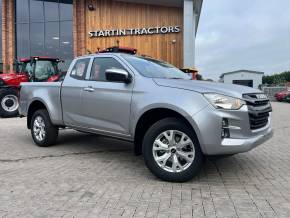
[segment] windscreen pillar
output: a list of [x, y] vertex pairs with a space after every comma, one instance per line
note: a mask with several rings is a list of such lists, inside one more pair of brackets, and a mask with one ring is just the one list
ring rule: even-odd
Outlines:
[[190, 68], [195, 67], [195, 46], [196, 26], [196, 22], [197, 16], [195, 10], [195, 0], [184, 0], [184, 9], [183, 13], [184, 19], [183, 23], [184, 27], [183, 38], [184, 45], [183, 46], [184, 68]]

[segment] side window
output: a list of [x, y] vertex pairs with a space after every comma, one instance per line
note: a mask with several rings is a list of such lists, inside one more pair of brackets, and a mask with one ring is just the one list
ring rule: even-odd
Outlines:
[[87, 70], [89, 63], [90, 59], [88, 57], [87, 59], [83, 59], [77, 60], [71, 72], [71, 77], [72, 77], [79, 80], [84, 80], [86, 75]]
[[25, 64], [24, 68], [23, 72], [24, 70], [24, 73], [27, 73], [31, 75], [32, 73], [32, 67], [30, 62], [29, 62]]
[[91, 71], [90, 80], [95, 81], [107, 81], [105, 73], [107, 69], [121, 69], [125, 70], [123, 66], [116, 60], [114, 58], [106, 57], [98, 57], [94, 59], [94, 60]]

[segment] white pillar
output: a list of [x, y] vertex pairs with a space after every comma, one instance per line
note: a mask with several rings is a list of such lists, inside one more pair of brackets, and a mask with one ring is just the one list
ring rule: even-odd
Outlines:
[[188, 68], [195, 67], [195, 45], [196, 25], [196, 16], [194, 4], [195, 0], [184, 0], [184, 15], [183, 40], [183, 50], [184, 64], [184, 68]]

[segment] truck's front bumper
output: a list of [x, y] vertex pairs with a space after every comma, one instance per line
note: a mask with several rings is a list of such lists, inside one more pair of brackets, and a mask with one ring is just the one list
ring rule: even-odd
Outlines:
[[[247, 106], [242, 107], [241, 109], [236, 111], [218, 110], [215, 109], [210, 105], [204, 109], [197, 114], [192, 117], [192, 124], [196, 131], [200, 144], [202, 150], [204, 154], [209, 155], [220, 155], [235, 154], [249, 151], [268, 140], [273, 136], [273, 132], [271, 128], [271, 115], [267, 124], [267, 125], [260, 129], [255, 130], [251, 130], [250, 126], [249, 115]], [[222, 121], [225, 117], [229, 122], [230, 138], [222, 138], [221, 134], [222, 130]]]
[[267, 132], [261, 134], [250, 138], [244, 139], [234, 139], [230, 138], [226, 139], [223, 139], [221, 145], [220, 150], [219, 152], [223, 154], [232, 154], [246, 152], [262, 144], [271, 138], [272, 138], [273, 134], [273, 131], [270, 127], [269, 129], [268, 127]]

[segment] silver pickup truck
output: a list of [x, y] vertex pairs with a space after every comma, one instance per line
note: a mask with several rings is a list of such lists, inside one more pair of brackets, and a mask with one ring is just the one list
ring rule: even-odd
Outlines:
[[133, 142], [136, 154], [143, 154], [146, 165], [152, 173], [163, 180], [175, 182], [182, 182], [192, 179], [202, 167], [203, 159], [205, 155], [228, 155], [249, 151], [270, 138], [272, 134], [270, 117], [272, 109], [267, 96], [258, 90], [242, 86], [196, 81], [190, 80], [187, 75], [171, 65], [151, 58], [119, 53], [105, 53], [76, 58], [72, 63], [63, 82], [49, 83], [22, 83], [20, 94], [20, 114], [27, 117], [27, 126], [31, 131], [34, 142], [39, 146], [50, 146], [56, 143], [59, 129], [65, 127], [85, 132], [99, 134]]

